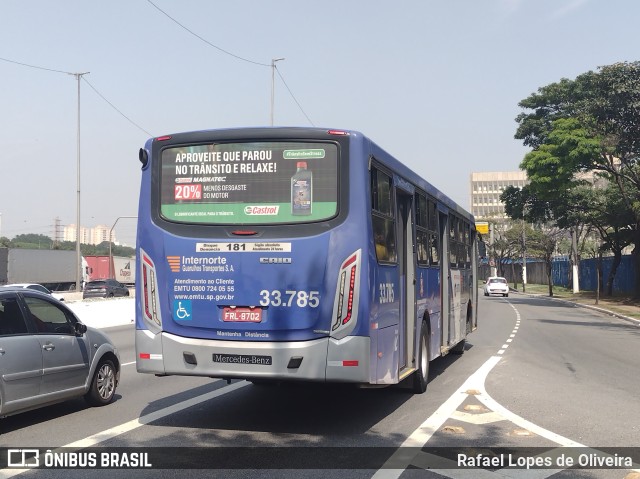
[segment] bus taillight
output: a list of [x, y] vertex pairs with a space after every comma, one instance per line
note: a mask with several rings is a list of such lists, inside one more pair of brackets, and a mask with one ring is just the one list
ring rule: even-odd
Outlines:
[[349, 132], [341, 130], [330, 130], [329, 129], [328, 134], [332, 135], [343, 136], [348, 136], [349, 134]]
[[157, 300], [157, 281], [155, 265], [149, 256], [142, 250], [140, 252], [142, 260], [142, 301], [143, 316], [146, 321], [152, 325], [161, 326], [161, 319], [158, 313]]
[[338, 278], [338, 282], [334, 304], [334, 311], [331, 329], [331, 336], [340, 339], [348, 335], [355, 328], [357, 321], [357, 312], [359, 295], [360, 275], [360, 266], [361, 250], [358, 250], [344, 261], [341, 267]]

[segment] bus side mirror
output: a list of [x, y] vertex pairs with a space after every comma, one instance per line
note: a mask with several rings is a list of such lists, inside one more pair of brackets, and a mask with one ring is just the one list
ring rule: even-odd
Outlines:
[[142, 164], [143, 169], [148, 163], [148, 153], [144, 148], [140, 148], [139, 153], [139, 159]]

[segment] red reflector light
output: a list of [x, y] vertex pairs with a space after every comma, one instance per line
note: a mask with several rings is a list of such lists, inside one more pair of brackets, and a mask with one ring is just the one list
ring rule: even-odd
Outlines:
[[240, 230], [230, 232], [234, 235], [239, 235], [243, 236], [256, 235], [258, 231]]
[[346, 131], [338, 130], [330, 130], [329, 129], [328, 134], [332, 135], [345, 136], [349, 135], [350, 134]]
[[355, 254], [352, 256], [343, 263], [342, 268], [343, 269], [347, 268], [350, 265], [356, 261], [357, 257]]
[[341, 363], [346, 367], [356, 367], [359, 365], [359, 361], [357, 360], [345, 360]]
[[156, 138], [157, 141], [165, 141], [171, 139], [171, 136], [169, 135], [164, 135], [166, 136], [161, 136]]
[[150, 353], [140, 353], [139, 355], [140, 359], [150, 359]]

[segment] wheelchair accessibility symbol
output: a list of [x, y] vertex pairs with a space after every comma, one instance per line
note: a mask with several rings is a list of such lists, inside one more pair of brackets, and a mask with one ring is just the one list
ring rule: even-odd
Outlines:
[[192, 304], [191, 300], [178, 300], [173, 302], [173, 315], [174, 319], [178, 320], [183, 321], [191, 320], [192, 310]]

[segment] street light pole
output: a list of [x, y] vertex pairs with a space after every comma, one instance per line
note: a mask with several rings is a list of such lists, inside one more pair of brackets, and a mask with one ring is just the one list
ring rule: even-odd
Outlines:
[[286, 59], [284, 58], [279, 58], [275, 59], [272, 59], [271, 64], [272, 73], [271, 98], [271, 108], [270, 125], [273, 126], [274, 124], [274, 108], [275, 86], [275, 76], [276, 62], [281, 61]]
[[76, 78], [77, 84], [77, 201], [76, 224], [76, 284], [75, 288], [77, 292], [81, 291], [82, 266], [81, 257], [81, 250], [80, 246], [81, 242], [81, 228], [80, 223], [81, 219], [80, 210], [81, 186], [80, 164], [81, 166], [80, 137], [80, 81], [83, 75], [89, 74], [89, 72], [85, 72], [81, 73], [75, 73], [72, 75]]
[[112, 248], [112, 233], [118, 221], [123, 218], [137, 218], [137, 216], [121, 216], [116, 219], [111, 228], [109, 232], [109, 278], [114, 279], [113, 261]]
[[526, 292], [527, 275], [526, 266], [526, 233], [525, 214], [526, 202], [523, 206], [523, 217], [522, 221], [523, 231], [523, 264], [522, 271], [523, 289], [523, 293]]

